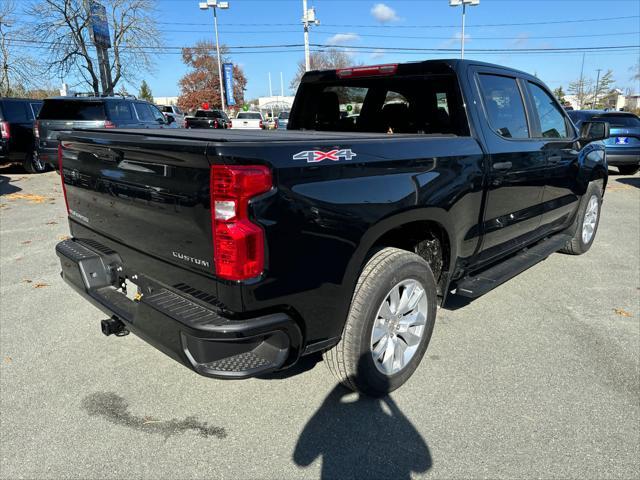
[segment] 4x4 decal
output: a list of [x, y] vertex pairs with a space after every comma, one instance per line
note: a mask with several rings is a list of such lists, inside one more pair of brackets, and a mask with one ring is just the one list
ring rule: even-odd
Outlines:
[[306, 160], [307, 163], [316, 163], [325, 160], [338, 161], [341, 159], [350, 160], [357, 156], [351, 149], [335, 149], [327, 152], [316, 150], [302, 151], [292, 156], [293, 160]]

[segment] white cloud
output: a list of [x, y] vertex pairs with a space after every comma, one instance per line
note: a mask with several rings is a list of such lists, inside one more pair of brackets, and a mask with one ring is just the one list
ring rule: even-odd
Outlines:
[[340, 45], [352, 43], [356, 41], [360, 40], [360, 36], [354, 33], [340, 33], [334, 35], [327, 40], [328, 45]]
[[399, 20], [399, 19], [394, 9], [382, 3], [377, 3], [379, 4], [375, 4], [371, 10], [371, 13], [374, 18], [381, 23], [386, 23]]
[[370, 58], [376, 60], [374, 59], [379, 59], [385, 55], [385, 53], [383, 50], [377, 49], [372, 53], [370, 54]]
[[[441, 48], [449, 48], [461, 45], [462, 33], [457, 31], [452, 37], [441, 44]], [[465, 32], [465, 45], [471, 41], [471, 35]]]

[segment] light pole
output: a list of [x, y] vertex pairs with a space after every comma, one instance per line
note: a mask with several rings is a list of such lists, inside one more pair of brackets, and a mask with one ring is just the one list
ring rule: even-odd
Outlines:
[[462, 10], [462, 23], [461, 46], [461, 59], [464, 59], [465, 28], [466, 6], [476, 6], [480, 4], [480, 0], [449, 0], [450, 7], [456, 7], [462, 5], [463, 9]]
[[305, 57], [305, 71], [311, 70], [310, 60], [309, 39], [309, 25], [319, 25], [320, 23], [315, 17], [315, 8], [307, 9], [307, 0], [303, 0], [303, 14], [302, 21], [304, 28], [304, 35]]
[[229, 9], [229, 2], [223, 1], [225, 2], [214, 0], [208, 0], [205, 2], [200, 2], [198, 7], [202, 10], [213, 9], [215, 33], [217, 57], [219, 79], [221, 100], [221, 105], [223, 112], [226, 112], [226, 108], [224, 96], [224, 91], [222, 73], [221, 58], [219, 42], [217, 19], [217, 9]]

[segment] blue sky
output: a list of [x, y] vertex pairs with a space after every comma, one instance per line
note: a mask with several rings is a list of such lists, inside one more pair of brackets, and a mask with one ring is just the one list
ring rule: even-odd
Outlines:
[[[467, 49], [499, 49], [588, 47], [623, 45], [640, 45], [640, 0], [481, 0], [479, 6], [467, 9]], [[461, 31], [461, 8], [450, 8], [446, 0], [387, 1], [381, 2], [365, 0], [309, 0], [309, 7], [314, 6], [321, 25], [311, 28], [310, 43], [371, 47], [364, 52], [353, 53], [354, 62], [368, 64], [410, 61], [431, 58], [457, 57], [460, 53], [402, 53], [377, 49], [398, 47], [425, 48], [459, 48]], [[230, 9], [219, 12], [220, 41], [230, 46], [302, 44], [302, 0], [230, 0]], [[246, 99], [269, 94], [268, 73], [272, 74], [274, 94], [280, 90], [280, 72], [284, 74], [285, 94], [290, 93], [288, 85], [296, 70], [296, 63], [304, 57], [302, 47], [279, 47], [260, 52], [231, 54], [231, 60], [242, 67], [248, 79]], [[167, 46], [189, 46], [199, 40], [213, 38], [212, 12], [198, 10], [198, 0], [156, 0], [158, 16]], [[504, 53], [491, 54], [477, 53], [468, 50], [465, 57], [502, 64], [535, 73], [552, 88], [564, 86], [579, 76], [583, 53], [526, 54]], [[638, 63], [639, 49], [623, 52], [586, 52], [584, 68], [586, 77], [595, 77], [597, 69], [613, 69], [617, 86], [638, 91], [640, 87], [631, 80], [631, 67]], [[174, 52], [158, 56], [157, 70], [144, 76], [156, 97], [179, 95], [177, 83], [186, 70], [178, 53]], [[488, 24], [520, 23], [568, 22], [532, 25], [480, 26]], [[574, 20], [625, 17], [620, 19], [584, 22]]]

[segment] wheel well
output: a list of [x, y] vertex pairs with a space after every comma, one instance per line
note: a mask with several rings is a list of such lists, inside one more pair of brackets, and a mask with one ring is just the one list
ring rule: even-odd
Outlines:
[[446, 279], [443, 273], [449, 271], [451, 250], [449, 238], [444, 228], [439, 223], [430, 221], [419, 221], [402, 225], [382, 235], [374, 244], [372, 252], [385, 247], [395, 247], [416, 253], [426, 260], [433, 272], [439, 290], [441, 290]]

